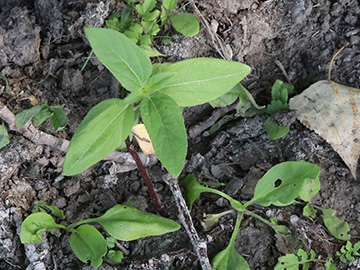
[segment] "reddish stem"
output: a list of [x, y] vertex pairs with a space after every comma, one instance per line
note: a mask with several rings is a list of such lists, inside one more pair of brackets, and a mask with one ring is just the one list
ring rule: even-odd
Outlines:
[[168, 217], [168, 216], [165, 210], [159, 200], [157, 194], [154, 189], [153, 185], [139, 156], [135, 150], [128, 137], [125, 142], [128, 150], [132, 157], [136, 163], [139, 170], [144, 180], [149, 192], [151, 198], [159, 214], [164, 217]]

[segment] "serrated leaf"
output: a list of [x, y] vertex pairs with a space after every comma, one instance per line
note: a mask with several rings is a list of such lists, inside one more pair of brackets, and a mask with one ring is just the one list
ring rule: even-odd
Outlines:
[[112, 262], [117, 263], [121, 263], [122, 260], [124, 256], [124, 253], [121, 251], [109, 250], [107, 254], [107, 258], [111, 260]]
[[21, 226], [20, 238], [21, 242], [22, 243], [35, 242], [39, 242], [43, 241], [42, 234], [43, 231], [51, 231], [56, 228], [64, 228], [64, 226], [55, 223], [54, 219], [49, 215], [45, 213], [39, 212], [40, 213], [35, 213], [28, 216], [23, 222]]
[[152, 69], [150, 60], [143, 51], [124, 35], [112, 29], [96, 28], [85, 28], [85, 32], [90, 42], [92, 49], [101, 62], [108, 68], [119, 81], [123, 87], [130, 91], [134, 91], [140, 88], [146, 80], [150, 77]]
[[199, 105], [212, 100], [226, 93], [248, 74], [250, 71], [250, 67], [241, 63], [228, 61], [219, 59], [205, 58], [194, 58], [175, 63], [162, 70], [162, 72], [171, 72], [176, 74], [171, 80], [167, 86], [160, 90], [160, 92], [166, 94], [176, 101], [177, 104], [182, 107]]
[[119, 145], [124, 141], [129, 134], [132, 126], [133, 125], [134, 113], [132, 105], [125, 104], [121, 99], [111, 99], [102, 102], [91, 109], [82, 122], [71, 140], [65, 159], [63, 170], [65, 175], [73, 175], [83, 171], [102, 159], [112, 152]]
[[288, 126], [282, 126], [278, 124], [278, 122], [270, 117], [268, 117], [265, 123], [266, 131], [269, 136], [274, 140], [281, 138], [285, 136], [289, 133], [290, 129]]
[[273, 115], [278, 112], [284, 111], [288, 111], [289, 109], [289, 105], [286, 103], [284, 103], [280, 100], [273, 100], [270, 102], [272, 103], [267, 106], [267, 113]]
[[49, 110], [53, 113], [50, 120], [53, 127], [54, 127], [55, 131], [60, 131], [67, 125], [69, 120], [63, 109], [63, 106], [50, 106]]
[[[268, 206], [272, 204], [276, 206], [284, 206], [292, 204], [299, 195], [303, 199], [307, 199], [315, 195], [315, 191], [307, 196], [303, 193], [306, 190], [312, 190], [306, 186], [309, 185], [313, 186], [314, 182], [318, 182], [319, 180], [320, 169], [315, 166], [314, 164], [302, 161], [291, 161], [278, 164], [271, 168], [258, 182], [255, 188], [253, 199], [245, 205], [249, 205], [255, 203], [264, 206]], [[310, 182], [307, 180], [309, 179], [313, 180]]]
[[181, 110], [172, 98], [162, 93], [157, 92], [152, 94], [141, 102], [140, 109], [142, 118], [150, 137], [156, 153], [159, 159], [164, 166], [175, 178], [178, 177], [182, 170], [187, 152], [187, 136], [184, 121]]
[[5, 146], [10, 143], [10, 139], [8, 134], [6, 126], [3, 124], [1, 124], [0, 127], [0, 149], [4, 147]]
[[278, 262], [275, 267], [274, 270], [299, 270], [299, 268], [300, 264], [302, 267], [301, 269], [307, 270], [309, 269], [309, 265], [307, 261], [308, 257], [307, 253], [303, 250], [299, 248], [297, 255], [293, 254], [286, 254], [285, 256], [279, 257]]
[[335, 83], [331, 81], [322, 80], [313, 84], [299, 95], [292, 98], [289, 103], [291, 109], [296, 111], [296, 117], [307, 127], [313, 130], [328, 142], [343, 160], [350, 170], [352, 175], [356, 180], [356, 173], [358, 161], [360, 153], [360, 114], [358, 113], [360, 105], [360, 90]]
[[175, 15], [171, 18], [171, 22], [175, 29], [180, 33], [185, 36], [191, 37], [197, 35], [199, 32], [200, 26], [196, 16], [190, 13], [181, 13], [183, 14]]
[[132, 207], [120, 205], [116, 205], [108, 210], [103, 216], [88, 220], [88, 222], [99, 222], [111, 236], [117, 239], [125, 241], [130, 241], [144, 237], [156, 235], [160, 235], [180, 229], [180, 225], [172, 220], [148, 213], [142, 212]]
[[346, 241], [350, 240], [350, 234], [349, 236], [350, 229], [349, 224], [346, 222], [337, 217], [336, 216], [336, 210], [332, 209], [321, 209], [323, 213], [323, 220], [326, 227], [330, 232], [332, 235], [338, 239]]
[[112, 237], [106, 237], [106, 244], [108, 248], [113, 248], [115, 247], [116, 239]]
[[30, 120], [43, 109], [46, 105], [39, 105], [26, 110], [24, 110], [16, 114], [15, 123], [16, 127], [19, 128], [23, 127], [26, 123]]
[[106, 242], [104, 238], [98, 230], [94, 227], [90, 225], [82, 225], [77, 228], [75, 232], [72, 233], [69, 239], [70, 245], [72, 249], [75, 254], [81, 261], [85, 263], [89, 260], [91, 261], [91, 266], [95, 267], [99, 267], [103, 262], [102, 257], [107, 253], [107, 249]]

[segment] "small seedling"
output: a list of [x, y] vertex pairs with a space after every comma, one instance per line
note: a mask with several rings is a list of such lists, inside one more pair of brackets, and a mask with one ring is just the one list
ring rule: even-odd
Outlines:
[[353, 245], [352, 244], [350, 241], [347, 241], [346, 245], [342, 246], [340, 250], [340, 251], [336, 252], [336, 254], [340, 259], [343, 263], [347, 263], [349, 261], [355, 261], [355, 256], [360, 256], [359, 252], [358, 252], [360, 248], [360, 242], [358, 242]]
[[[127, 5], [121, 12], [111, 15], [106, 21], [106, 27], [121, 32], [133, 42], [145, 51], [148, 57], [165, 56], [152, 47], [152, 40], [169, 20], [175, 29], [184, 36], [194, 36], [198, 34], [199, 30], [199, 23], [197, 19], [193, 14], [189, 13], [176, 14], [177, 0], [164, 0], [161, 4], [161, 11], [155, 7], [159, 2], [155, 0], [145, 0], [136, 5], [135, 4], [136, 0], [126, 0]], [[140, 23], [136, 22], [137, 17], [140, 17]]]
[[[49, 210], [51, 214], [61, 219], [65, 218], [63, 212], [54, 206], [48, 206], [41, 200], [34, 209], [34, 211], [41, 211], [28, 216], [23, 222], [21, 228], [20, 239], [22, 243], [37, 242], [43, 241], [42, 231], [52, 231], [55, 229], [63, 229], [71, 234], [69, 239], [70, 245], [74, 253], [81, 261], [85, 263], [90, 260], [93, 267], [99, 267], [102, 263], [105, 255], [111, 260], [116, 263], [120, 263], [124, 255], [122, 251], [114, 250], [116, 240], [130, 241], [149, 236], [160, 235], [178, 230], [181, 226], [173, 221], [153, 214], [142, 212], [133, 207], [121, 205], [116, 205], [110, 209], [103, 215], [99, 217], [83, 220], [68, 226], [56, 223], [52, 216], [48, 214], [45, 210]], [[95, 227], [89, 223], [99, 223], [103, 228], [111, 237], [104, 238], [102, 234]]]
[[4, 123], [3, 122], [0, 126], [0, 149], [4, 147], [5, 146], [10, 143], [10, 139], [8, 134], [7, 129]]
[[[243, 257], [234, 250], [234, 243], [241, 221], [243, 215], [248, 215], [256, 218], [268, 225], [277, 233], [281, 235], [285, 235], [291, 233], [287, 227], [268, 220], [246, 209], [249, 205], [256, 204], [267, 207], [271, 205], [278, 206], [286, 206], [295, 203], [301, 203], [296, 200], [299, 196], [302, 201], [310, 203], [311, 199], [320, 191], [320, 182], [318, 177], [320, 173], [320, 169], [313, 164], [302, 161], [279, 163], [270, 169], [258, 182], [255, 188], [253, 199], [243, 204], [224, 193], [215, 189], [206, 187], [197, 182], [194, 175], [189, 175], [182, 181], [181, 185], [186, 188], [187, 192], [186, 198], [190, 211], [195, 200], [199, 198], [200, 194], [204, 192], [208, 192], [217, 194], [228, 200], [232, 208], [238, 212], [238, 216], [234, 231], [229, 244], [227, 248], [216, 255], [213, 261], [214, 270], [237, 269], [249, 269], [248, 265]], [[349, 230], [350, 231], [349, 225], [335, 216], [336, 210], [319, 208], [323, 213], [324, 224], [335, 237], [342, 240], [350, 240]], [[307, 262], [307, 255], [305, 256], [303, 251], [300, 251], [302, 255], [298, 254], [285, 259], [291, 259], [296, 261], [297, 265]], [[311, 212], [310, 207], [316, 211], [314, 207], [307, 205], [304, 213]], [[299, 269], [297, 268], [277, 268], [280, 269]]]

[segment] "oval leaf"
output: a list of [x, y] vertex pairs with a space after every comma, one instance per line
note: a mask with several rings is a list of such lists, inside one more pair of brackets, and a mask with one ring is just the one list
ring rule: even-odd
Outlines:
[[326, 227], [330, 232], [330, 233], [338, 239], [346, 241], [350, 240], [350, 234], [349, 236], [350, 229], [349, 224], [346, 222], [337, 217], [336, 216], [336, 210], [330, 209], [321, 209], [323, 213], [323, 217], [324, 223]]
[[89, 220], [89, 222], [99, 222], [111, 236], [117, 239], [125, 241], [130, 241], [148, 236], [165, 234], [166, 233], [175, 231], [180, 229], [180, 225], [172, 220], [148, 213], [142, 212], [132, 207], [120, 205], [116, 205], [106, 212], [103, 216]]
[[72, 233], [69, 239], [70, 245], [72, 249], [75, 254], [81, 261], [85, 263], [89, 260], [91, 261], [91, 266], [95, 267], [99, 267], [103, 262], [102, 257], [107, 253], [107, 249], [106, 242], [104, 238], [98, 230], [94, 227], [90, 225], [82, 225], [76, 229], [76, 231]]
[[229, 246], [224, 250], [218, 253], [214, 258], [212, 262], [213, 268], [213, 270], [235, 270], [233, 269], [249, 270], [250, 268], [245, 259], [235, 250], [233, 245], [229, 244]]
[[200, 26], [196, 16], [190, 13], [183, 13], [178, 15], [174, 15], [171, 20], [172, 24], [176, 30], [180, 33], [185, 36], [189, 36], [189, 37], [197, 35], [199, 32]]
[[[296, 198], [300, 196], [303, 199], [310, 200], [318, 191], [317, 186], [320, 186], [319, 179], [320, 169], [315, 166], [314, 164], [302, 161], [292, 161], [290, 162], [284, 162], [274, 166], [259, 180], [255, 188], [253, 199], [245, 205], [245, 206], [255, 203], [264, 206], [268, 206], [272, 204], [276, 206], [285, 206], [293, 203]], [[312, 193], [308, 195], [306, 192]]]
[[119, 81], [123, 87], [130, 91], [134, 91], [140, 88], [146, 80], [150, 77], [152, 70], [150, 59], [143, 51], [124, 35], [112, 29], [96, 28], [85, 28], [85, 32], [89, 40], [91, 47], [98, 58], [111, 72]]
[[23, 127], [24, 125], [36, 115], [47, 105], [39, 105], [26, 110], [24, 110], [16, 114], [15, 123], [16, 127], [19, 128]]
[[166, 94], [175, 100], [178, 105], [182, 107], [199, 105], [212, 100], [223, 95], [231, 89], [250, 72], [250, 67], [244, 64], [237, 62], [233, 62], [219, 59], [205, 58], [196, 58], [178, 62], [167, 67], [161, 72], [172, 72], [177, 74], [171, 78], [166, 86], [159, 91]]
[[152, 142], [155, 151], [159, 159], [164, 166], [175, 178], [179, 176], [183, 167], [187, 151], [187, 136], [184, 121], [181, 110], [173, 99], [166, 95], [160, 93], [156, 93], [143, 100], [140, 106], [141, 115]]
[[55, 130], [56, 131], [60, 131], [67, 125], [69, 120], [63, 109], [63, 106], [50, 106], [50, 111], [54, 113], [52, 114], [51, 119], [51, 123]]
[[21, 242], [22, 243], [35, 242], [39, 242], [43, 241], [42, 234], [43, 231], [51, 231], [56, 228], [63, 228], [63, 226], [56, 224], [53, 218], [48, 214], [41, 212], [33, 214], [32, 214], [27, 217], [23, 222], [21, 226], [20, 238]]
[[63, 169], [65, 175], [74, 175], [83, 171], [102, 159], [114, 150], [124, 141], [129, 134], [132, 126], [133, 125], [134, 113], [132, 105], [128, 105], [119, 99], [111, 99], [102, 102], [94, 107], [86, 116], [78, 128], [70, 143], [66, 156]]

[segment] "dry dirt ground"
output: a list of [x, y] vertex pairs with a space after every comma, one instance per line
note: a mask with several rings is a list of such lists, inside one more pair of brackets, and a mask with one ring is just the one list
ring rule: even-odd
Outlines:
[[[334, 62], [332, 80], [360, 89], [360, 6], [358, 0], [266, 0], [220, 0], [198, 1], [194, 2], [203, 18], [212, 26], [223, 46], [219, 48], [219, 44], [203, 25], [199, 35], [192, 38], [171, 38], [175, 45], [168, 47], [158, 44], [159, 50], [168, 55], [167, 61], [175, 61], [195, 57], [223, 57], [248, 64], [253, 70], [244, 82], [259, 104], [269, 104], [270, 95], [267, 89], [277, 79], [286, 80], [276, 61], [281, 62], [297, 94], [319, 79], [326, 79], [330, 61], [334, 53], [344, 44], [349, 44]], [[42, 130], [61, 138], [70, 139], [84, 116], [96, 104], [105, 99], [119, 97], [120, 86], [109, 72], [95, 59], [79, 72], [91, 50], [82, 30], [84, 26], [102, 26], [107, 16], [123, 7], [122, 1], [48, 0], [0, 0], [0, 70], [6, 76], [9, 87], [5, 87], [5, 78], [1, 78], [0, 101], [13, 110], [22, 110], [30, 107], [29, 97], [33, 97], [41, 104], [63, 104], [70, 120], [68, 127], [56, 134], [49, 124], [41, 126]], [[137, 170], [122, 172], [115, 162], [101, 162], [85, 172], [73, 177], [64, 177], [61, 170], [64, 154], [46, 146], [36, 145], [19, 134], [11, 132], [11, 143], [0, 151], [0, 269], [92, 269], [79, 261], [72, 252], [68, 243], [68, 235], [63, 231], [47, 232], [44, 243], [23, 245], [19, 242], [19, 231], [22, 220], [30, 213], [37, 200], [43, 200], [64, 210], [68, 223], [103, 214], [109, 208], [118, 203], [132, 202], [139, 209], [154, 213], [146, 188]], [[193, 172], [200, 180], [228, 183], [224, 191], [243, 202], [250, 199], [257, 180], [273, 165], [290, 160], [305, 160], [314, 163], [321, 168], [321, 192], [314, 198], [318, 206], [336, 209], [339, 215], [350, 224], [352, 239], [358, 241], [360, 229], [360, 187], [338, 155], [323, 139], [297, 122], [291, 125], [291, 132], [284, 138], [274, 141], [265, 133], [263, 116], [252, 118], [235, 118], [215, 132], [204, 131], [189, 141], [189, 151], [182, 177]], [[185, 231], [181, 230], [159, 237], [151, 237], [122, 244], [130, 253], [119, 266], [106, 260], [100, 269], [200, 269]], [[241, 228], [236, 243], [236, 248], [247, 260], [251, 269], [273, 269], [278, 257], [292, 250], [297, 241], [283, 241], [268, 227], [259, 221], [248, 218]], [[260, 216], [275, 215], [311, 248], [324, 257], [335, 252], [343, 243], [335, 240], [321, 224], [321, 220], [312, 220], [302, 217], [300, 207], [292, 206], [282, 209], [261, 207], [254, 209]], [[227, 216], [210, 232], [205, 232], [200, 223], [203, 213], [215, 213], [229, 209], [227, 203], [216, 196], [204, 195], [195, 205], [192, 215], [200, 236], [212, 235], [213, 239], [208, 245], [210, 259], [228, 244], [235, 216]], [[161, 180], [165, 172], [159, 162], [147, 170], [172, 219], [177, 220], [177, 211], [167, 185]], [[186, 123], [189, 128], [208, 118], [213, 113], [209, 105], [184, 110]], [[358, 269], [356, 264], [342, 264], [337, 261], [339, 269]], [[173, 35], [174, 31], [166, 27], [162, 35]], [[290, 215], [299, 217], [298, 222], [290, 223]], [[188, 11], [195, 12], [192, 5], [187, 5]], [[320, 265], [312, 265], [313, 269], [322, 269]]]

